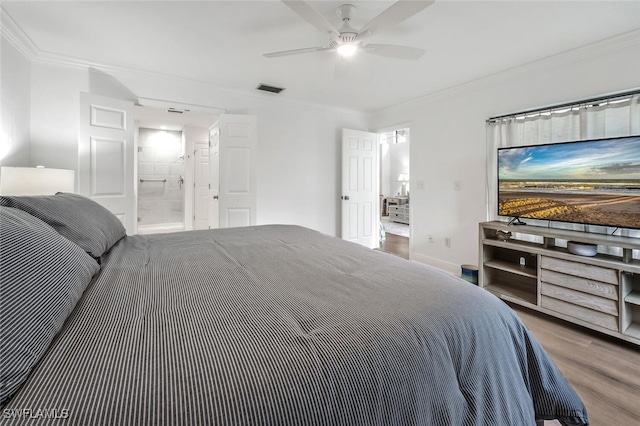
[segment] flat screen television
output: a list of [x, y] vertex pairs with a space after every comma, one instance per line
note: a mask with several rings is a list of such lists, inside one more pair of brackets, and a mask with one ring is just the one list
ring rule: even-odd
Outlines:
[[518, 223], [520, 218], [525, 218], [625, 228], [640, 229], [640, 136], [625, 137], [503, 148], [498, 148], [498, 215], [513, 217]]

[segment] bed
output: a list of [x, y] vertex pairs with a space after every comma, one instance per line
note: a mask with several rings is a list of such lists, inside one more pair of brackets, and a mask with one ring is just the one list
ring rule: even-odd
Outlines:
[[588, 425], [585, 406], [541, 347], [508, 306], [488, 292], [447, 273], [297, 226], [274, 225], [127, 237], [118, 220], [102, 207], [78, 194], [60, 194], [36, 197], [0, 197], [0, 244], [2, 307], [0, 394], [0, 424], [17, 422], [101, 425], [213, 424], [218, 425], [531, 425], [554, 418], [566, 425]]

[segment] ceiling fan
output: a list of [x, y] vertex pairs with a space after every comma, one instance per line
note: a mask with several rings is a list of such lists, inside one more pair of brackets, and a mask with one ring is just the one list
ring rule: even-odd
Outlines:
[[384, 44], [363, 44], [362, 41], [369, 37], [377, 34], [407, 19], [432, 4], [434, 0], [419, 1], [415, 0], [399, 0], [381, 13], [368, 23], [358, 30], [351, 26], [350, 21], [357, 8], [350, 4], [344, 4], [338, 7], [336, 12], [343, 22], [342, 26], [338, 30], [303, 0], [282, 0], [285, 4], [306, 21], [321, 31], [328, 33], [330, 37], [329, 44], [325, 46], [305, 48], [281, 51], [263, 54], [267, 57], [278, 57], [318, 52], [336, 52], [342, 57], [348, 57], [359, 51], [363, 51], [377, 55], [401, 59], [417, 60], [424, 54], [424, 50], [412, 47]]

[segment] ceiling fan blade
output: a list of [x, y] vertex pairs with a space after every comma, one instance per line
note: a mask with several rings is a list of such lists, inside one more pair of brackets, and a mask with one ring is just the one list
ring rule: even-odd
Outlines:
[[361, 46], [361, 49], [365, 52], [381, 56], [390, 57], [398, 59], [417, 60], [426, 52], [422, 49], [404, 46], [381, 44], [369, 44], [365, 46]]
[[282, 51], [274, 52], [263, 54], [263, 56], [271, 58], [272, 57], [278, 57], [295, 55], [302, 54], [317, 52], [328, 51], [332, 51], [336, 48], [328, 47], [312, 47], [310, 48], [305, 48], [297, 49]]
[[307, 3], [301, 0], [281, 0], [285, 4], [306, 21], [319, 30], [323, 32], [329, 33], [334, 37], [339, 37], [339, 31], [321, 15], [317, 12]]
[[414, 0], [399, 0], [381, 13], [363, 27], [361, 29], [357, 37], [359, 41], [371, 35], [378, 33], [394, 26], [414, 15], [434, 3], [435, 0], [426, 0], [422, 1]]

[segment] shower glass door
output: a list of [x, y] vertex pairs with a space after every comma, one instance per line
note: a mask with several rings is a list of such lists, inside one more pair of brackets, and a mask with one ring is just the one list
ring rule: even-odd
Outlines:
[[140, 128], [138, 140], [138, 233], [147, 233], [179, 231], [184, 229], [183, 193], [184, 173], [184, 162], [181, 131], [162, 130], [146, 128]]

